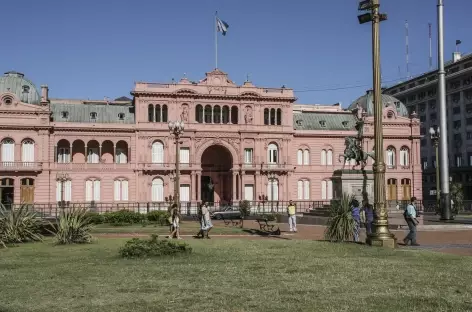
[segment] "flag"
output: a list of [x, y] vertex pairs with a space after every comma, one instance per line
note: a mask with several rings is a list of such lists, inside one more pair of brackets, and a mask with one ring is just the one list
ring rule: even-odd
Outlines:
[[461, 40], [456, 40], [456, 45], [460, 45], [462, 43]]
[[226, 22], [222, 20], [217, 17], [216, 18], [216, 23], [217, 31], [220, 32], [225, 36], [227, 31], [229, 27], [229, 26]]

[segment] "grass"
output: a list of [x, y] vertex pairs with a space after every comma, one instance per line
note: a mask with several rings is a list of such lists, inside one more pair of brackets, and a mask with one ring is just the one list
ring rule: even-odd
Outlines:
[[303, 240], [245, 239], [189, 241], [195, 252], [189, 256], [142, 260], [126, 260], [118, 257], [118, 248], [124, 244], [125, 239], [101, 239], [96, 243], [89, 245], [53, 246], [51, 242], [28, 244], [0, 251], [0, 312], [57, 311], [99, 312], [190, 311], [357, 311], [472, 311], [471, 293], [472, 257], [462, 257], [424, 251], [387, 250], [350, 244], [335, 244]]
[[[92, 233], [144, 233], [148, 234], [155, 233], [161, 235], [169, 234], [169, 226], [162, 226], [155, 224], [149, 224], [145, 226], [139, 224], [116, 226], [109, 224], [99, 224], [94, 226]], [[232, 226], [230, 225], [226, 226], [221, 222], [214, 222], [214, 227], [211, 231], [211, 234], [246, 234], [243, 229], [238, 226]], [[200, 226], [198, 222], [186, 221], [180, 224], [180, 234], [185, 235], [195, 235], [199, 230]]]

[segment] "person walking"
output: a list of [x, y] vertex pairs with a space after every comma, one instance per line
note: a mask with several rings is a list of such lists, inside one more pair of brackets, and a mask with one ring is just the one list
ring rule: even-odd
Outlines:
[[361, 210], [361, 220], [364, 224], [366, 229], [366, 234], [372, 234], [373, 231], [372, 226], [373, 228], [374, 215], [373, 206], [366, 201], [364, 201], [363, 206]]
[[213, 225], [211, 221], [211, 217], [210, 212], [208, 208], [208, 203], [205, 202], [202, 206], [202, 226], [203, 236], [207, 238], [208, 239], [210, 239], [209, 234], [210, 230], [212, 229]]
[[195, 238], [204, 238], [204, 225], [202, 209], [204, 205], [204, 203], [199, 203], [197, 209], [197, 217], [200, 226], [199, 231], [194, 237]]
[[360, 219], [360, 211], [359, 202], [355, 199], [354, 198], [351, 202], [351, 208], [352, 218], [354, 219], [355, 223], [354, 227], [353, 236], [355, 242], [359, 242], [359, 238], [360, 224], [361, 220]]
[[405, 237], [403, 241], [406, 246], [410, 241], [412, 246], [419, 246], [419, 245], [416, 240], [417, 226], [419, 223], [418, 219], [417, 221], [416, 201], [416, 197], [412, 197], [409, 204], [407, 206], [405, 210], [404, 215], [405, 221], [406, 221], [409, 228], [409, 232], [407, 236]]
[[180, 220], [180, 214], [177, 208], [173, 208], [171, 211], [172, 229], [172, 230], [168, 238], [172, 239], [174, 236], [175, 235], [177, 239], [181, 239], [180, 234], [180, 224], [179, 226]]
[[287, 207], [288, 220], [290, 231], [295, 233], [297, 232], [296, 215], [296, 205], [292, 203], [294, 202], [291, 200], [290, 199], [289, 204]]

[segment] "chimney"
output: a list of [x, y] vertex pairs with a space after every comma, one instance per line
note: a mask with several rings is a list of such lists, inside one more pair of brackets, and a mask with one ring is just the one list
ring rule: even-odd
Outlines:
[[461, 60], [461, 52], [456, 52], [458, 51], [454, 52], [453, 53], [453, 62], [456, 63], [456, 62]]
[[41, 85], [41, 103], [43, 103], [47, 104], [49, 102], [48, 93], [48, 86], [46, 85]]

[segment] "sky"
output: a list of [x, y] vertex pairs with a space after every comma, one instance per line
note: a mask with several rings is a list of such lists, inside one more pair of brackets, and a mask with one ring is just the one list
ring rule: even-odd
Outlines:
[[[48, 84], [52, 98], [71, 98], [98, 99], [128, 96], [136, 81], [159, 82], [165, 83], [180, 79], [185, 75], [191, 80], [198, 81], [215, 68], [215, 13], [229, 25], [228, 34], [218, 37], [218, 67], [227, 73], [235, 83], [242, 84], [248, 77], [256, 86], [277, 88], [284, 85], [295, 90], [300, 104], [332, 104], [340, 102], [345, 107], [372, 87], [371, 24], [358, 25], [357, 0], [240, 0], [236, 1], [198, 0], [161, 1], [155, 0], [120, 0], [106, 1], [88, 0], [72, 1], [50, 0], [24, 0], [2, 2], [2, 47], [0, 51], [0, 71], [16, 70], [23, 73], [38, 86]], [[381, 0], [381, 12], [388, 14], [388, 20], [381, 23], [381, 49], [382, 77], [386, 85], [390, 85], [406, 77], [405, 20], [409, 27], [410, 74], [415, 76], [429, 70], [429, 46], [428, 23], [432, 23], [433, 35], [433, 66], [437, 67], [437, 0]], [[471, 0], [445, 0], [445, 60], [452, 58], [457, 38], [461, 41], [460, 52], [472, 52], [472, 24], [469, 20], [472, 4]]]

